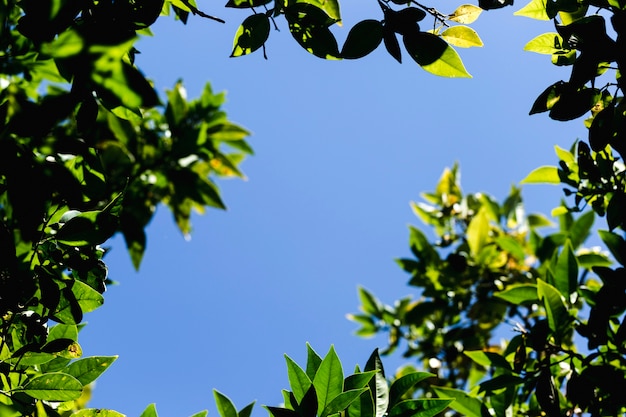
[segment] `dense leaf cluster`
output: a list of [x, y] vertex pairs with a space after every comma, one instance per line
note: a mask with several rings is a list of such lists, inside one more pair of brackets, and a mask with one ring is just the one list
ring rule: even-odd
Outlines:
[[[406, 343], [405, 356], [417, 359], [419, 367], [437, 374], [438, 380], [415, 387], [422, 394], [456, 399], [449, 407], [458, 414], [472, 416], [539, 415], [556, 416], [569, 415], [614, 416], [626, 413], [626, 350], [626, 313], [625, 170], [623, 81], [624, 61], [624, 5], [618, 2], [574, 1], [532, 1], [515, 14], [555, 22], [556, 32], [539, 35], [525, 45], [528, 51], [551, 55], [554, 65], [570, 67], [570, 79], [556, 82], [538, 96], [529, 114], [547, 112], [556, 121], [572, 120], [587, 115], [588, 141], [577, 141], [569, 151], [556, 146], [559, 167], [539, 167], [528, 175], [522, 183], [562, 183], [566, 201], [551, 214], [558, 219], [557, 231], [542, 235], [539, 230], [551, 225], [547, 217], [524, 214], [519, 188], [514, 188], [501, 205], [484, 193], [464, 195], [458, 182], [458, 167], [445, 171], [434, 192], [423, 194], [424, 202], [412, 204], [416, 215], [433, 230], [434, 242], [416, 228], [411, 228], [410, 246], [415, 258], [398, 260], [400, 266], [412, 276], [408, 284], [418, 289], [419, 299], [404, 298], [386, 306], [370, 292], [360, 288], [361, 312], [350, 317], [362, 325], [357, 333], [366, 337], [382, 331], [389, 333], [389, 352]], [[592, 231], [595, 216], [605, 217], [607, 229], [597, 231], [607, 250], [586, 249], [581, 246]], [[493, 336], [507, 329], [518, 334], [500, 343]], [[613, 38], [607, 33], [606, 18], [612, 23]]]

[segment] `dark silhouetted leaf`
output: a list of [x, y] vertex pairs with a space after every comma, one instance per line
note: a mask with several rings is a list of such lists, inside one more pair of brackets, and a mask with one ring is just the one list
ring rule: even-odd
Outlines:
[[267, 15], [261, 13], [257, 14], [254, 14], [245, 19], [238, 29], [235, 36], [231, 57], [235, 57], [245, 55], [253, 52], [262, 47], [269, 37], [270, 29], [270, 22]]
[[356, 24], [350, 31], [341, 51], [341, 57], [348, 59], [357, 59], [366, 56], [377, 48], [380, 44], [383, 38], [383, 26], [381, 22], [374, 20], [365, 20]]

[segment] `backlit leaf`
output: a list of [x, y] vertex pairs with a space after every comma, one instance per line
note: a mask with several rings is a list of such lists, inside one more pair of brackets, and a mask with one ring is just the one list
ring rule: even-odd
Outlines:
[[569, 315], [563, 298], [559, 291], [553, 286], [540, 279], [537, 279], [537, 292], [539, 297], [543, 302], [546, 309], [549, 327], [557, 336], [560, 332], [561, 328], [565, 327], [569, 322]]
[[324, 410], [329, 403], [342, 392], [343, 386], [343, 372], [341, 363], [332, 345], [329, 351], [320, 364], [318, 369], [312, 382], [316, 390], [318, 402], [318, 409]]
[[310, 387], [312, 383], [311, 381], [305, 372], [296, 362], [292, 360], [289, 356], [285, 355], [287, 365], [288, 373], [288, 377], [291, 389], [298, 403], [302, 401], [302, 399]]
[[231, 57], [235, 57], [245, 55], [253, 52], [262, 47], [269, 37], [270, 29], [270, 22], [268, 16], [262, 13], [254, 14], [245, 19], [239, 27], [235, 35]]
[[458, 25], [457, 26], [453, 26], [445, 30], [441, 33], [441, 37], [447, 42], [452, 45], [465, 48], [474, 47], [482, 47], [483, 43], [479, 36], [471, 27]]
[[213, 391], [216, 404], [219, 413], [221, 417], [238, 417], [238, 414], [236, 408], [231, 400], [225, 395], [214, 389]]
[[96, 357], [91, 357], [80, 359], [71, 363], [64, 371], [66, 373], [77, 379], [81, 384], [86, 385], [94, 381], [119, 357], [116, 356], [94, 356]]
[[389, 392], [389, 407], [392, 408], [398, 403], [399, 403], [402, 396], [414, 386], [418, 383], [435, 375], [425, 372], [413, 372], [408, 374], [404, 375], [397, 379], [392, 382]]
[[563, 44], [563, 40], [559, 34], [554, 32], [555, 33], [545, 33], [534, 38], [530, 41], [524, 46], [524, 50], [541, 54], [545, 54], [550, 55], [558, 52], [563, 49], [559, 46]]
[[470, 250], [472, 256], [477, 256], [488, 241], [490, 226], [488, 217], [485, 209], [482, 206], [478, 213], [471, 220], [467, 228], [466, 237]]
[[521, 182], [523, 184], [541, 183], [542, 184], [559, 184], [560, 180], [557, 167], [551, 166], [543, 166], [535, 169], [524, 178]]
[[494, 296], [516, 305], [519, 305], [531, 303], [535, 303], [539, 302], [539, 298], [537, 294], [537, 288], [535, 284], [520, 284], [516, 285], [508, 286], [505, 290], [498, 292], [494, 293]]
[[400, 402], [393, 408], [389, 411], [389, 417], [431, 417], [435, 416], [447, 408], [454, 399], [420, 399], [416, 400], [408, 400]]
[[482, 414], [483, 402], [477, 398], [471, 396], [464, 391], [446, 387], [441, 387], [433, 386], [433, 391], [441, 398], [454, 398], [454, 402], [450, 403], [449, 407], [466, 417], [480, 417], [486, 414]]
[[36, 376], [28, 381], [23, 388], [17, 390], [25, 393], [36, 399], [48, 401], [67, 401], [74, 400], [80, 397], [82, 393], [83, 385], [77, 379], [70, 375], [59, 372], [41, 374]]
[[532, 0], [519, 10], [515, 12], [514, 11], [514, 15], [527, 17], [538, 20], [550, 20], [550, 19], [546, 11], [545, 2], [544, 0]]
[[465, 4], [460, 6], [449, 16], [449, 20], [459, 23], [464, 24], [469, 24], [475, 22], [484, 9], [471, 4]]
[[422, 32], [416, 33], [408, 33], [403, 36], [403, 42], [407, 51], [414, 60], [425, 70], [436, 75], [446, 77], [460, 77], [471, 78], [471, 76], [466, 70], [457, 52], [451, 47], [441, 38], [431, 33]]

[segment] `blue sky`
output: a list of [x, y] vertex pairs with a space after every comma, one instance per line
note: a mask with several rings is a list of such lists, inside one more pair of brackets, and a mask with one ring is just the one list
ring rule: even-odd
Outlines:
[[[81, 333], [81, 344], [86, 355], [121, 355], [118, 361], [99, 379], [91, 405], [136, 416], [153, 401], [162, 417], [187, 416], [204, 409], [217, 416], [212, 393], [214, 387], [232, 398], [240, 409], [254, 399], [259, 404], [278, 405], [287, 382], [284, 353], [302, 363], [308, 342], [323, 355], [333, 343], [347, 372], [365, 361], [373, 349], [385, 341], [354, 337], [355, 325], [344, 318], [358, 307], [357, 285], [364, 286], [389, 303], [415, 291], [406, 285], [408, 278], [392, 260], [409, 254], [407, 224], [419, 225], [408, 204], [434, 187], [444, 167], [460, 162], [464, 191], [486, 191], [503, 200], [510, 187], [537, 166], [557, 163], [552, 146], [568, 147], [586, 133], [581, 120], [565, 123], [550, 121], [546, 115], [527, 116], [535, 97], [549, 85], [569, 75], [566, 69], [551, 66], [549, 58], [522, 51], [524, 44], [536, 35], [554, 30], [550, 23], [512, 16], [523, 4], [484, 13], [474, 25], [486, 47], [459, 51], [473, 79], [442, 79], [428, 74], [407, 58], [401, 66], [381, 48], [362, 60], [336, 62], [319, 60], [301, 49], [291, 37], [283, 20], [280, 32], [272, 31], [267, 47], [268, 61], [261, 54], [229, 59], [235, 29], [248, 13], [200, 1], [200, 9], [228, 20], [225, 25], [195, 17], [185, 26], [166, 17], [154, 27], [154, 37], [140, 41], [137, 64], [156, 84], [161, 95], [181, 77], [191, 97], [197, 97], [208, 80], [216, 91], [226, 90], [228, 117], [253, 131], [250, 141], [257, 154], [242, 165], [249, 181], [228, 180], [219, 182], [228, 210], [195, 217], [191, 242], [184, 241], [166, 208], [161, 208], [148, 230], [148, 249], [139, 274], [133, 271], [122, 240], [115, 237], [107, 259], [111, 277], [121, 284], [108, 290], [104, 307], [86, 316], [89, 324]], [[342, 42], [351, 26], [365, 18], [381, 18], [376, 1], [343, 1], [344, 26], [334, 31]], [[557, 189], [547, 186], [527, 186], [524, 193], [529, 211], [549, 211], [561, 198]], [[383, 359], [389, 373], [403, 362], [400, 357]], [[450, 14], [458, 4], [445, 1], [438, 8]], [[255, 417], [267, 414], [258, 406]]]

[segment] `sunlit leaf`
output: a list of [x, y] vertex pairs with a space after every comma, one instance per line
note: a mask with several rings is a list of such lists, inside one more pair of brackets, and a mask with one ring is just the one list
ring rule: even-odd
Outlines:
[[81, 384], [86, 385], [96, 380], [119, 356], [94, 356], [80, 359], [71, 363], [64, 371], [66, 373], [77, 379]]
[[545, 54], [550, 55], [558, 52], [562, 50], [561, 45], [563, 45], [563, 40], [559, 34], [554, 32], [555, 33], [545, 33], [534, 38], [530, 41], [524, 46], [524, 50], [541, 54]]
[[270, 22], [268, 16], [262, 13], [254, 14], [245, 19], [239, 27], [235, 35], [231, 57], [235, 57], [245, 55], [253, 52], [262, 47], [269, 37], [270, 29]]
[[365, 371], [379, 371], [370, 382], [369, 386], [372, 393], [372, 397], [375, 413], [375, 417], [383, 417], [387, 412], [389, 401], [389, 387], [385, 375], [383, 365], [378, 352], [377, 348], [370, 356], [365, 366]]
[[322, 361], [318, 369], [312, 382], [315, 387], [317, 395], [318, 409], [324, 410], [329, 403], [342, 392], [343, 386], [343, 372], [341, 363], [332, 345], [329, 351]]
[[152, 404], [149, 404], [144, 410], [140, 416], [141, 417], [158, 417], [156, 406], [153, 402]]
[[236, 408], [231, 400], [225, 395], [214, 389], [213, 391], [216, 404], [219, 413], [221, 417], [238, 417], [238, 414]]
[[494, 296], [516, 305], [521, 305], [530, 303], [533, 304], [539, 302], [539, 298], [537, 294], [537, 288], [535, 284], [516, 284], [508, 287], [502, 291], [494, 293]]
[[310, 379], [302, 368], [294, 361], [290, 357], [285, 354], [286, 364], [287, 362], [288, 377], [291, 389], [296, 399], [296, 401], [301, 402], [305, 394], [308, 390], [312, 383]]
[[71, 417], [127, 417], [123, 414], [113, 410], [103, 409], [97, 409], [91, 408], [89, 409], [85, 409], [79, 410], [71, 414]]
[[424, 32], [404, 34], [403, 40], [406, 50], [415, 61], [425, 70], [436, 75], [446, 77], [460, 77], [471, 78], [471, 76], [466, 70], [457, 52], [451, 47], [440, 37], [430, 33]]
[[549, 327], [555, 334], [559, 334], [561, 330], [569, 324], [569, 315], [563, 298], [559, 291], [553, 286], [540, 279], [537, 279], [537, 293], [539, 297], [543, 302], [547, 313]]
[[468, 24], [472, 23], [478, 19], [483, 10], [481, 8], [471, 4], [465, 4], [458, 7], [448, 18], [450, 20], [459, 23], [464, 24]]
[[447, 42], [452, 45], [465, 48], [474, 47], [482, 47], [483, 43], [479, 36], [471, 27], [458, 25], [446, 29], [441, 33], [441, 37]]
[[490, 228], [488, 216], [485, 209], [481, 207], [478, 213], [471, 220], [467, 228], [466, 237], [472, 256], [476, 257], [488, 241]]
[[437, 415], [447, 407], [454, 399], [418, 399], [416, 400], [406, 400], [399, 403], [389, 411], [389, 417], [433, 417]]
[[519, 10], [513, 13], [514, 15], [527, 17], [538, 20], [551, 20], [546, 12], [545, 0], [532, 0]]
[[433, 390], [440, 398], [454, 398], [453, 402], [449, 404], [449, 407], [466, 417], [481, 417], [485, 415], [483, 412], [483, 401], [475, 397], [470, 396], [469, 394], [462, 390], [445, 387], [432, 386]]
[[36, 399], [51, 401], [68, 401], [78, 399], [82, 393], [83, 385], [75, 378], [67, 374], [59, 372], [43, 374], [38, 375], [27, 381], [23, 388], [16, 390], [25, 393]]
[[525, 184], [560, 184], [560, 179], [557, 167], [551, 166], [542, 166], [531, 171], [520, 183]]

